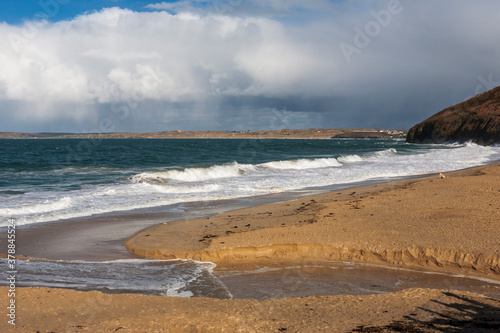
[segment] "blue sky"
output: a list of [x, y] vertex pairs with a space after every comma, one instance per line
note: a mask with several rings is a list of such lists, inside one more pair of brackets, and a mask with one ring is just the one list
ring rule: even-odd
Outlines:
[[360, 1], [338, 0], [244, 0], [118, 1], [35, 0], [29, 1], [2, 1], [0, 16], [0, 131], [58, 131], [67, 132], [197, 130], [238, 130], [325, 127], [408, 128], [442, 109], [500, 84], [499, 0], [478, 0], [472, 6], [468, 0], [370, 0]]
[[106, 8], [118, 6], [118, 7], [127, 8], [138, 11], [143, 10], [145, 6], [151, 3], [147, 1], [106, 0], [76, 1], [78, 0], [21, 0], [17, 1], [13, 0], [2, 0], [0, 3], [2, 9], [0, 13], [0, 21], [6, 22], [10, 24], [21, 24], [27, 20], [32, 20], [38, 18], [41, 14], [47, 17], [48, 20], [53, 21], [68, 20], [73, 18], [78, 15], [88, 12], [98, 11]]
[[[172, 5], [172, 8], [167, 11], [171, 12], [175, 12], [176, 6], [184, 7], [188, 4], [193, 7], [199, 9], [204, 9], [217, 7], [222, 9], [227, 8], [236, 9], [233, 4], [237, 3], [239, 8], [244, 6], [244, 0], [226, 0], [208, 1], [202, 0], [188, 1], [182, 0], [148, 1], [122, 0], [94, 0], [88, 1], [66, 0], [22, 0], [16, 1], [0, 0], [2, 10], [0, 13], [0, 21], [12, 24], [21, 24], [27, 20], [35, 20], [42, 17], [52, 22], [63, 20], [69, 20], [79, 15], [101, 10], [105, 8], [116, 7], [130, 9], [134, 11], [150, 11], [161, 10], [164, 6]], [[301, 11], [307, 11], [304, 7]]]

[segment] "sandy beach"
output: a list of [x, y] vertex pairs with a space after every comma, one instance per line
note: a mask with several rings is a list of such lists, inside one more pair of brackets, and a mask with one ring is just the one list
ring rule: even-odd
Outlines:
[[2, 3], [0, 18], [0, 116], [0, 263], [4, 272], [0, 284], [0, 333], [216, 333], [324, 333], [446, 332], [500, 333], [500, 84], [499, 1], [411, 1], [335, 0], [289, 1], [182, 0], [142, 1], [119, 0], [99, 1], [40, 0]]
[[[110, 295], [93, 292], [80, 292], [68, 290], [39, 288], [20, 289], [17, 297], [19, 304], [17, 330], [12, 329], [3, 320], [0, 326], [2, 332], [210, 332], [444, 332], [495, 332], [500, 322], [500, 301], [472, 293], [422, 289], [412, 289], [392, 294], [365, 296], [337, 296], [294, 298], [262, 301], [248, 300], [220, 300], [204, 298], [187, 299], [158, 296]], [[1, 297], [5, 299], [6, 291], [4, 286], [1, 290]]]
[[[434, 175], [421, 179], [374, 185], [316, 195], [224, 213], [206, 218], [165, 223], [150, 227], [138, 233], [126, 242], [127, 249], [136, 256], [161, 259], [186, 258], [217, 263], [216, 273], [231, 270], [249, 270], [265, 265], [344, 261], [386, 265], [438, 272], [456, 273], [500, 281], [500, 164], [447, 173], [444, 178]], [[402, 331], [409, 332], [432, 332], [439, 331], [496, 332], [500, 326], [500, 302], [498, 298], [464, 291], [455, 291], [452, 284], [446, 290], [415, 288], [388, 294], [360, 296], [319, 296], [262, 300], [221, 300], [205, 298], [177, 298], [137, 295], [110, 295], [102, 293], [40, 288], [17, 288], [18, 330], [25, 332], [47, 331], [60, 332], [145, 332], [380, 332]], [[0, 325], [0, 331], [14, 331], [4, 320]], [[7, 300], [7, 287], [3, 287], [0, 296], [4, 305]]]
[[493, 279], [500, 279], [500, 164], [450, 173], [444, 178], [436, 176], [420, 180], [405, 181], [362, 187], [301, 198], [287, 202], [267, 205], [221, 214], [208, 218], [157, 225], [142, 231], [126, 242], [127, 249], [137, 256], [162, 259], [187, 258], [214, 262], [222, 266], [237, 263], [253, 263], [261, 261], [286, 260], [342, 260], [389, 264], [408, 267], [422, 267], [433, 270], [458, 271], [469, 274], [481, 274]]

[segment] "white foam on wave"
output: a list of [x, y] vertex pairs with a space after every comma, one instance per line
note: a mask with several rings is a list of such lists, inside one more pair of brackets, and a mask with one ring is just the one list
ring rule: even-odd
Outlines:
[[337, 158], [337, 160], [341, 163], [345, 164], [352, 163], [356, 163], [364, 161], [364, 160], [361, 156], [357, 155], [345, 155]]
[[441, 145], [436, 148], [427, 150], [422, 150], [417, 153], [407, 154], [399, 153], [394, 149], [390, 149], [378, 152], [366, 158], [366, 161], [370, 162], [370, 168], [364, 170], [365, 176], [371, 175], [366, 179], [375, 178], [384, 178], [401, 177], [422, 174], [452, 171], [485, 164], [495, 159], [495, 156], [499, 156], [500, 150], [490, 147], [486, 147], [471, 143], [454, 147]]
[[384, 149], [386, 150], [379, 151], [372, 155], [377, 156], [389, 156], [394, 155], [398, 153], [396, 149], [392, 148], [388, 148], [390, 149]]
[[159, 192], [168, 193], [184, 194], [191, 193], [196, 193], [211, 192], [219, 190], [221, 186], [217, 184], [190, 185], [177, 185], [155, 184], [144, 184], [150, 187]]
[[[88, 187], [80, 190], [55, 192], [31, 192], [20, 197], [8, 196], [0, 203], [0, 216], [16, 219], [17, 225], [22, 225], [82, 217], [99, 214], [173, 204], [183, 202], [189, 202], [211, 198], [211, 196], [204, 197], [203, 193], [217, 192], [220, 186], [215, 184], [201, 184], [197, 186], [185, 185], [174, 186], [145, 184], [115, 184], [117, 185]], [[6, 221], [0, 220], [0, 226], [5, 226]]]
[[268, 168], [284, 170], [295, 169], [295, 170], [304, 169], [309, 169], [331, 167], [338, 167], [343, 165], [336, 159], [334, 158], [321, 158], [317, 159], [300, 159], [296, 160], [276, 161], [259, 164], [260, 167], [264, 167]]
[[468, 144], [472, 144], [472, 142], [461, 143], [457, 142], [451, 142], [453, 143], [448, 143], [442, 144], [443, 146], [452, 148], [463, 147], [467, 146]]
[[18, 219], [18, 225], [58, 220], [128, 210], [162, 206], [195, 201], [231, 199], [288, 191], [300, 190], [305, 188], [347, 184], [375, 180], [457, 170], [484, 164], [500, 158], [500, 147], [485, 147], [470, 143], [459, 146], [429, 145], [412, 150], [411, 145], [388, 149], [365, 155], [343, 155], [337, 158], [302, 159], [283, 161], [273, 161], [254, 165], [234, 163], [203, 168], [187, 168], [183, 170], [174, 170], [140, 173], [117, 184], [88, 186], [78, 190], [53, 192], [32, 192], [17, 196], [4, 196], [0, 202], [0, 215]]
[[[28, 287], [46, 287], [67, 288], [81, 290], [100, 290], [105, 292], [110, 291], [125, 293], [140, 293], [154, 295], [163, 295], [181, 297], [201, 296], [223, 298], [233, 298], [225, 286], [212, 274], [215, 264], [208, 262], [201, 262], [185, 260], [142, 260], [116, 260], [103, 262], [89, 261], [53, 261], [23, 260], [18, 262], [19, 269], [23, 272], [23, 278], [18, 285]], [[0, 263], [4, 263], [8, 259], [0, 259]], [[0, 282], [0, 286], [6, 284]]]
[[[240, 164], [236, 162], [224, 165], [217, 165], [206, 168], [188, 168], [181, 170], [172, 170], [156, 172], [145, 172], [131, 177], [130, 180], [135, 183], [164, 184], [172, 181], [181, 182], [196, 182], [221, 179], [226, 178], [239, 177], [244, 175], [249, 172], [261, 171], [264, 169], [289, 170], [293, 170], [310, 169], [343, 166], [336, 158], [319, 158], [317, 159], [304, 159], [277, 161], [273, 161], [256, 165], [246, 164]], [[356, 157], [347, 157], [346, 161], [350, 158], [353, 163]]]
[[[16, 219], [16, 225], [25, 225], [37, 223], [48, 222], [70, 219], [102, 214], [171, 205], [179, 203], [183, 203], [207, 200], [228, 199], [235, 198], [239, 196], [222, 195], [217, 192], [211, 195], [200, 195], [200, 191], [192, 191], [184, 194], [174, 192], [157, 190], [151, 191], [135, 191], [130, 187], [123, 186], [119, 195], [105, 197], [97, 193], [80, 193], [77, 191], [73, 194], [72, 205], [64, 206], [58, 206], [57, 203], [45, 205], [48, 208], [43, 211], [39, 210], [34, 212], [25, 206], [13, 208], [1, 209], [0, 215], [10, 218]], [[7, 225], [7, 219], [0, 221], [0, 227]], [[41, 196], [44, 194], [36, 194]], [[3, 213], [11, 212], [7, 214]]]
[[18, 207], [0, 209], [0, 216], [6, 216], [6, 217], [19, 215], [30, 214], [38, 214], [50, 212], [64, 209], [70, 207], [73, 203], [72, 198], [68, 197], [64, 197], [54, 201], [47, 200], [43, 203], [40, 204], [22, 205]]
[[233, 177], [237, 177], [241, 175], [246, 171], [253, 169], [252, 165], [239, 164], [235, 162], [234, 163], [225, 165], [215, 165], [208, 168], [187, 168], [183, 170], [173, 170], [158, 172], [147, 172], [136, 175], [131, 178], [132, 182], [139, 183], [145, 182], [150, 183], [165, 183], [172, 180], [179, 181], [191, 182]]

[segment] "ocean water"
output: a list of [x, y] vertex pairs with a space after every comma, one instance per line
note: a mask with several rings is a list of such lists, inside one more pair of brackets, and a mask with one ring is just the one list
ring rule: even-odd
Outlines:
[[[402, 268], [334, 261], [316, 263], [306, 262], [298, 266], [280, 265], [276, 266], [261, 266], [255, 269], [242, 271], [229, 268], [213, 274], [215, 264], [188, 260], [157, 260], [130, 259], [99, 262], [83, 261], [57, 261], [17, 260], [16, 287], [39, 287], [72, 289], [84, 291], [95, 290], [105, 293], [121, 293], [179, 297], [207, 297], [223, 299], [239, 298], [264, 300], [274, 298], [337, 295], [364, 295], [390, 293], [409, 288], [423, 288], [474, 291], [495, 298], [500, 298], [500, 282], [483, 278]], [[7, 267], [7, 259], [0, 258], [0, 265]], [[0, 285], [9, 285], [6, 281], [0, 281]]]
[[[175, 211], [179, 205], [190, 203], [202, 208], [205, 203], [222, 202], [226, 199], [243, 199], [252, 201], [268, 194], [291, 194], [298, 195], [356, 184], [468, 168], [500, 160], [500, 147], [485, 147], [472, 144], [426, 145], [412, 145], [400, 140], [372, 140], [338, 139], [325, 140], [279, 139], [109, 139], [38, 139], [34, 140], [0, 140], [0, 230], [13, 220], [21, 228], [71, 219], [120, 214]], [[40, 286], [188, 297], [199, 296], [230, 298], [232, 294], [212, 272], [214, 264], [186, 261], [113, 260], [102, 262], [64, 261], [18, 261], [18, 286]], [[363, 293], [366, 286], [350, 287], [353, 293]], [[282, 284], [283, 279], [278, 273], [273, 283]], [[229, 283], [235, 284], [234, 279], [226, 274], [224, 278]], [[290, 292], [270, 297], [282, 297], [296, 295]], [[339, 282], [329, 289], [338, 294]], [[392, 291], [395, 287], [387, 287], [384, 292]], [[6, 264], [6, 259], [0, 259], [2, 265]], [[325, 281], [318, 284], [324, 289]], [[370, 292], [379, 292], [376, 287]]]
[[[86, 261], [24, 260], [17, 260], [16, 287], [39, 287], [72, 289], [85, 291], [96, 290], [106, 293], [129, 293], [164, 296], [181, 297], [210, 297], [222, 299], [232, 298], [231, 294], [224, 284], [212, 274], [215, 264], [207, 262], [198, 262], [190, 260], [154, 260], [130, 259], [99, 262]], [[3, 267], [7, 267], [7, 259], [0, 259]], [[0, 285], [9, 285], [4, 282], [0, 282]]]
[[0, 226], [6, 226], [8, 219], [15, 219], [18, 226], [116, 212], [167, 206], [179, 203], [250, 197], [274, 193], [301, 191], [328, 186], [339, 186], [368, 181], [454, 170], [485, 164], [500, 158], [500, 147], [484, 147], [473, 144], [431, 145], [411, 145], [399, 140], [300, 140], [268, 139], [264, 140], [222, 139], [121, 139], [114, 140], [41, 139], [37, 140], [0, 140]]

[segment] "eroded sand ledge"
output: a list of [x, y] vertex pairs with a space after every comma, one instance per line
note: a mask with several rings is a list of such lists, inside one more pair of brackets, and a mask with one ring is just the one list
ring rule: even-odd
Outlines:
[[263, 264], [267, 261], [284, 260], [295, 262], [306, 260], [310, 262], [316, 260], [320, 261], [327, 260], [336, 260], [354, 262], [361, 262], [377, 264], [389, 264], [402, 267], [425, 267], [435, 271], [442, 267], [442, 271], [455, 272], [459, 269], [465, 273], [476, 275], [480, 273], [487, 274], [489, 278], [500, 280], [499, 271], [500, 256], [496, 255], [471, 254], [457, 251], [415, 247], [404, 250], [394, 251], [371, 249], [362, 250], [335, 246], [327, 244], [274, 244], [269, 246], [251, 247], [240, 247], [229, 249], [223, 249], [215, 251], [199, 251], [187, 252], [174, 255], [163, 251], [132, 251], [133, 254], [143, 257], [161, 259], [191, 259], [201, 261], [209, 261], [224, 264], [234, 263], [249, 264], [256, 262]]
[[216, 262], [220, 265], [281, 260], [343, 260], [450, 271], [485, 276], [500, 281], [500, 164], [448, 173], [444, 179], [434, 176], [424, 179], [377, 185], [301, 198], [292, 201], [261, 206], [221, 214], [210, 218], [176, 222], [154, 226], [139, 233], [126, 242], [127, 250], [140, 257], [168, 259], [181, 258]]

